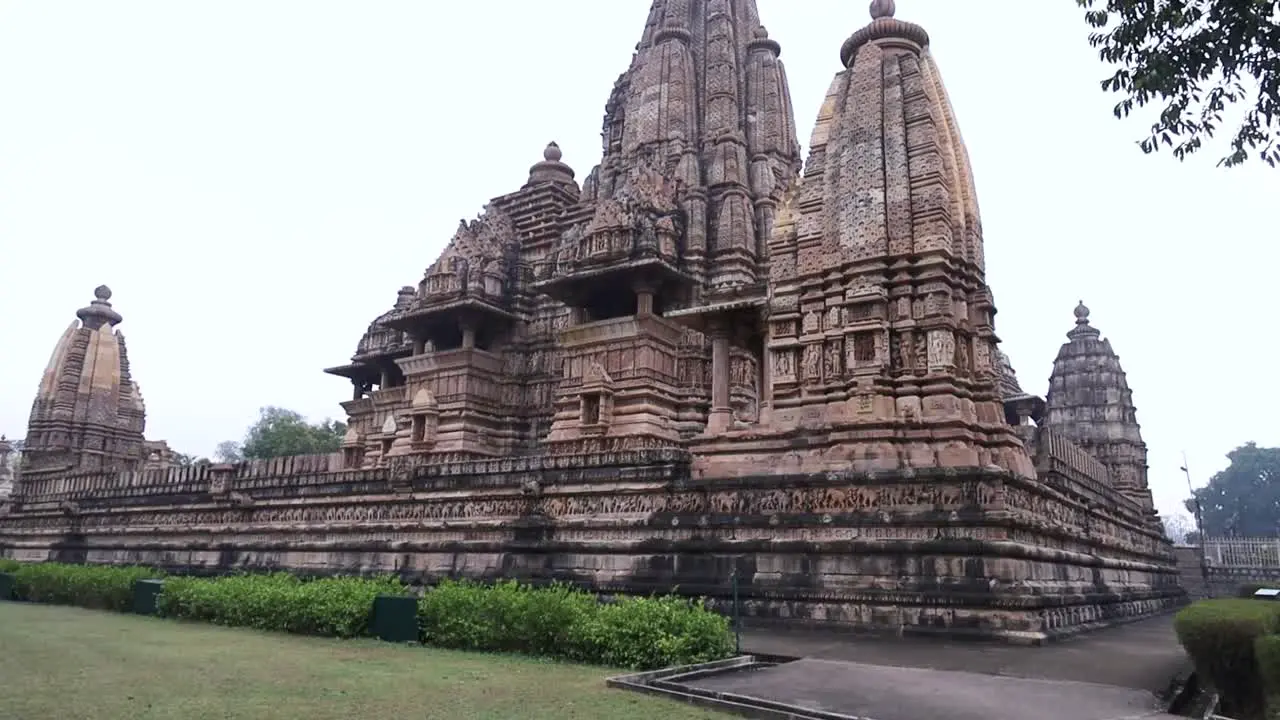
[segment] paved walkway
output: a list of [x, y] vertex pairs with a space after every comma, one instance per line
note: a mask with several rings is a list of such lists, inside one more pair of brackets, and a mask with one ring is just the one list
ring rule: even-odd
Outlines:
[[1166, 692], [1173, 677], [1190, 667], [1172, 631], [1172, 616], [1165, 616], [1038, 647], [1023, 647], [971, 642], [953, 642], [925, 639], [885, 639], [826, 632], [753, 630], [743, 633], [744, 651], [798, 657], [803, 660], [749, 673], [704, 678], [691, 684], [710, 690], [726, 691], [874, 720], [1120, 720], [1172, 718], [1160, 712], [1157, 694]]
[[1174, 676], [1191, 666], [1174, 633], [1172, 614], [1089, 633], [1037, 647], [913, 637], [898, 639], [802, 630], [794, 631], [744, 630], [742, 641], [744, 652], [853, 662], [878, 666], [961, 671], [989, 675], [1095, 683], [1163, 693]]
[[1097, 684], [1004, 677], [965, 672], [876, 666], [840, 661], [806, 659], [751, 673], [709, 677], [689, 683], [708, 690], [725, 691], [872, 720], [1126, 720], [1141, 718], [1176, 720], [1160, 711], [1154, 695], [1146, 691]]

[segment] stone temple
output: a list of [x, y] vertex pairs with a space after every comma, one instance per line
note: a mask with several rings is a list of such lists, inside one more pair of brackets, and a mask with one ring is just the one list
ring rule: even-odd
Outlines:
[[1182, 601], [1173, 554], [1151, 505], [1144, 447], [1125, 375], [1082, 304], [1043, 399], [1023, 390], [997, 343], [993, 295], [985, 280], [982, 224], [968, 156], [925, 29], [896, 18], [893, 1], [874, 1], [871, 22], [848, 38], [803, 160], [779, 45], [762, 27], [755, 0], [655, 0], [631, 65], [618, 79], [605, 106], [602, 160], [580, 180], [553, 142], [519, 189], [492, 199], [477, 219], [462, 223], [441, 256], [370, 325], [349, 362], [326, 372], [350, 381], [349, 432], [339, 453], [230, 465], [171, 468], [166, 447], [143, 440], [143, 407], [105, 289], [59, 342], [34, 404], [21, 478], [0, 522], [0, 553], [22, 559], [154, 564], [190, 572], [282, 567], [307, 572], [393, 572], [425, 581], [448, 576], [568, 581], [608, 593], [676, 590], [726, 603], [735, 573], [748, 618], [1034, 641], [1165, 610]]

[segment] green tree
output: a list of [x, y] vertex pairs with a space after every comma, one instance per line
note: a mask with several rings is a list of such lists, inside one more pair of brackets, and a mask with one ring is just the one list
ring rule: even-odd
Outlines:
[[309, 423], [300, 413], [276, 407], [261, 408], [259, 420], [248, 429], [244, 441], [237, 447], [232, 443], [223, 443], [218, 446], [217, 455], [220, 461], [234, 461], [240, 459], [265, 459], [279, 457], [337, 452], [347, 429], [346, 424], [328, 419], [316, 424]]
[[1269, 537], [1280, 533], [1280, 448], [1261, 448], [1251, 442], [1227, 454], [1231, 464], [1212, 478], [1206, 486], [1195, 490], [1193, 499], [1187, 501], [1186, 505], [1189, 511], [1194, 512], [1197, 499], [1202, 507], [1204, 535], [1209, 538], [1228, 536], [1251, 537]]
[[203, 457], [182, 453], [174, 452], [172, 455], [174, 461], [178, 467], [186, 468], [201, 464], [209, 463], [208, 459]]
[[1101, 84], [1103, 89], [1125, 96], [1114, 108], [1117, 118], [1127, 117], [1134, 108], [1163, 102], [1164, 108], [1145, 139], [1138, 144], [1149, 154], [1167, 145], [1180, 160], [1200, 149], [1205, 138], [1211, 138], [1223, 123], [1224, 110], [1242, 102], [1246, 111], [1231, 142], [1231, 151], [1219, 163], [1228, 167], [1240, 165], [1255, 155], [1273, 167], [1280, 163], [1280, 0], [1077, 0], [1093, 30], [1089, 40], [1104, 61], [1121, 67]]

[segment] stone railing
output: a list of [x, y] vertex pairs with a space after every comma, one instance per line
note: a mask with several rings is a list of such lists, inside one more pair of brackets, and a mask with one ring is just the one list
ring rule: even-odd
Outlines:
[[1237, 596], [1243, 586], [1256, 585], [1280, 586], [1280, 538], [1219, 538], [1207, 540], [1203, 546], [1180, 546], [1176, 548], [1181, 584], [1192, 598]]
[[[400, 470], [390, 467], [355, 470], [343, 469], [341, 453], [286, 457], [229, 464], [205, 464], [163, 471], [77, 474], [37, 482], [23, 488], [22, 496], [13, 499], [31, 510], [51, 510], [67, 504], [87, 507], [175, 502], [202, 502], [236, 493], [283, 498], [317, 494], [335, 495], [390, 491], [389, 478]], [[590, 453], [545, 454], [486, 459], [460, 454], [435, 454], [429, 462], [411, 461], [405, 468], [411, 477], [434, 478], [449, 486], [474, 482], [478, 478], [535, 474], [539, 476], [577, 470], [687, 464], [690, 460], [687, 451], [642, 438], [599, 438]]]
[[1206, 540], [1204, 549], [1207, 562], [1212, 567], [1273, 568], [1280, 572], [1280, 538], [1213, 538]]
[[1046, 428], [1039, 428], [1036, 433], [1035, 462], [1038, 471], [1048, 483], [1058, 485], [1061, 490], [1088, 497], [1094, 502], [1117, 509], [1135, 517], [1140, 517], [1143, 511], [1140, 505], [1111, 486], [1109, 472], [1103, 464], [1066, 437]]

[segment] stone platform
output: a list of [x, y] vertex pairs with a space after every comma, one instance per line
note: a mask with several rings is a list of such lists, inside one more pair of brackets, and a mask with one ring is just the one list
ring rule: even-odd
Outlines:
[[347, 471], [329, 469], [341, 459], [328, 456], [117, 477], [74, 477], [45, 493], [40, 485], [0, 525], [0, 552], [22, 560], [149, 564], [184, 573], [285, 569], [306, 573], [397, 573], [407, 580], [428, 583], [452, 577], [568, 582], [603, 593], [678, 593], [710, 599], [728, 612], [735, 573], [743, 613], [756, 621], [996, 638], [1027, 644], [1170, 609], [1183, 599], [1176, 573], [1155, 532], [1088, 505], [1088, 488], [1039, 482], [987, 467], [693, 479], [686, 454], [676, 450], [645, 450], [570, 457], [539, 457]]

